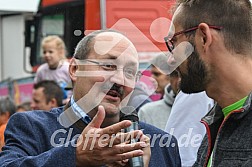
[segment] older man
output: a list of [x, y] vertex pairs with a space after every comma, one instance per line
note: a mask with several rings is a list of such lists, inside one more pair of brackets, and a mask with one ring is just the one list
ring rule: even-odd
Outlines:
[[198, 157], [194, 166], [251, 166], [252, 162], [252, 143], [250, 139], [252, 134], [252, 120], [251, 104], [252, 78], [251, 74], [252, 68], [252, 12], [250, 0], [182, 0], [178, 2], [178, 6], [173, 17], [174, 28], [170, 32], [166, 42], [169, 49], [173, 54], [170, 60], [175, 60], [175, 62], [181, 60], [178, 53], [187, 53], [191, 51], [189, 58], [181, 64], [178, 68], [181, 75], [181, 88], [184, 93], [196, 93], [205, 90], [208, 96], [214, 99], [218, 104], [202, 119], [202, 123], [206, 126], [207, 134], [203, 140], [198, 152]]
[[0, 152], [1, 150], [4, 145], [4, 132], [8, 121], [12, 114], [13, 115], [16, 111], [16, 106], [13, 100], [9, 97], [0, 97]]
[[[0, 155], [1, 166], [59, 166], [63, 167], [76, 166], [121, 166], [128, 165], [128, 160], [134, 157], [143, 156], [144, 166], [180, 166], [180, 159], [176, 139], [170, 135], [147, 124], [142, 123], [138, 124], [143, 131], [136, 130], [126, 133], [120, 130], [129, 127], [132, 123], [126, 120], [120, 122], [120, 108], [125, 108], [137, 77], [138, 63], [136, 50], [132, 43], [122, 34], [111, 30], [96, 31], [88, 35], [80, 41], [77, 47], [73, 58], [70, 63], [69, 73], [73, 83], [73, 95], [69, 103], [63, 108], [58, 108], [54, 109], [49, 112], [36, 112], [38, 111], [17, 114], [11, 118], [6, 130], [6, 145]], [[140, 141], [133, 143], [128, 142], [133, 138], [139, 138]], [[148, 137], [146, 135], [154, 137], [149, 143]], [[152, 156], [150, 158], [150, 144]]]

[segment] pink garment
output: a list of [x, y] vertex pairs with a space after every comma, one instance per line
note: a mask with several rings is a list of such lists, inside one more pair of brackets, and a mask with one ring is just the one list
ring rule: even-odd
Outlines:
[[52, 80], [56, 81], [60, 85], [64, 83], [65, 84], [70, 83], [68, 82], [72, 82], [71, 81], [68, 70], [69, 66], [69, 63], [65, 61], [64, 62], [64, 63], [60, 65], [59, 66], [57, 69], [49, 69], [49, 67], [47, 63], [42, 64], [39, 68], [38, 67], [37, 73], [35, 77], [34, 82], [37, 83], [40, 81], [45, 80]]

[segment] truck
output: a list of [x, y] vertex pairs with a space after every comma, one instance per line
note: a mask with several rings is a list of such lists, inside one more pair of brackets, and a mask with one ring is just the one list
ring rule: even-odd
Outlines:
[[[43, 62], [41, 47], [40, 47], [42, 39], [46, 36], [51, 35], [58, 35], [64, 40], [67, 50], [67, 58], [71, 58], [73, 55], [75, 47], [82, 38], [91, 31], [110, 28], [118, 30], [124, 33], [133, 43], [136, 47], [139, 55], [140, 67], [144, 75], [149, 76], [150, 72], [145, 69], [148, 69], [150, 59], [161, 52], [167, 50], [164, 42], [163, 37], [167, 35], [169, 29], [171, 16], [172, 16], [171, 9], [176, 0], [40, 0], [38, 11], [31, 15], [27, 15], [25, 19], [24, 34], [25, 39], [24, 46], [24, 52], [19, 55], [24, 57], [23, 63], [23, 67], [20, 71], [29, 73], [29, 77], [11, 78], [12, 79], [4, 78], [0, 84], [0, 96], [11, 95], [18, 104], [31, 99], [33, 80], [34, 75], [37, 69]], [[149, 91], [152, 84], [148, 80], [143, 78], [140, 84], [144, 90]], [[14, 63], [12, 67], [16, 67]], [[32, 68], [27, 68], [29, 66]]]

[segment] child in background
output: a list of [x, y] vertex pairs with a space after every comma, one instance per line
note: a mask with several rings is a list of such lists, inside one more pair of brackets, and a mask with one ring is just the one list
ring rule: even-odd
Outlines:
[[36, 83], [43, 80], [53, 80], [57, 82], [61, 87], [64, 92], [64, 98], [65, 100], [68, 96], [69, 92], [66, 92], [64, 89], [69, 82], [71, 82], [68, 72], [69, 62], [67, 61], [65, 56], [66, 52], [65, 44], [61, 38], [55, 35], [51, 35], [53, 36], [48, 36], [43, 39], [42, 42], [43, 57], [46, 63], [42, 64], [38, 69], [34, 81]]

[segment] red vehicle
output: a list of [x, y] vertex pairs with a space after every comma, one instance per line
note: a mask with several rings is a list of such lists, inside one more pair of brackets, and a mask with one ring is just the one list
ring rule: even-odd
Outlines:
[[[27, 18], [25, 26], [25, 47], [30, 48], [30, 63], [33, 68], [33, 72], [35, 72], [38, 66], [44, 62], [41, 55], [40, 44], [42, 38], [48, 35], [59, 35], [65, 41], [68, 53], [67, 57], [69, 58], [73, 55], [75, 46], [85, 35], [88, 31], [109, 28], [118, 29], [127, 35], [134, 43], [139, 53], [140, 63], [140, 69], [146, 69], [148, 65], [148, 61], [154, 56], [160, 53], [160, 51], [167, 51], [162, 38], [168, 34], [169, 22], [168, 18], [171, 18], [171, 6], [174, 4], [175, 0], [41, 0], [38, 11], [34, 16]], [[144, 89], [148, 90], [151, 83], [146, 83]], [[18, 91], [21, 97], [23, 92], [20, 88]], [[15, 96], [14, 86], [13, 88], [13, 93]]]
[[[65, 41], [68, 51], [68, 57], [72, 57], [76, 44], [84, 37], [85, 31], [102, 29], [114, 27], [115, 28], [124, 31], [127, 35], [134, 43], [141, 56], [146, 56], [150, 53], [166, 50], [163, 38], [167, 33], [169, 27], [164, 20], [171, 17], [170, 12], [171, 5], [175, 2], [173, 0], [100, 0], [41, 0], [38, 12], [31, 20], [27, 20], [26, 35], [26, 46], [31, 48], [30, 62], [33, 67], [41, 64], [40, 42], [43, 37], [54, 34], [61, 36]], [[120, 19], [128, 19], [141, 33], [137, 33], [127, 22], [118, 24]], [[159, 41], [153, 39], [153, 35], [157, 36], [161, 34]], [[141, 41], [145, 37], [150, 41]], [[154, 32], [151, 34], [151, 25]]]

